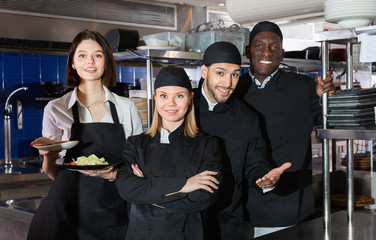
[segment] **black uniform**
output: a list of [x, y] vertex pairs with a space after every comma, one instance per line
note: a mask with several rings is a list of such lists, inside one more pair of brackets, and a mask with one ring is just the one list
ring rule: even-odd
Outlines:
[[[114, 183], [101, 178], [86, 176], [78, 172], [62, 169], [58, 173], [47, 196], [35, 214], [31, 223], [27, 239], [31, 240], [88, 239], [109, 240], [124, 239], [128, 222], [126, 201], [120, 198]], [[104, 156], [108, 162], [118, 159], [123, 147], [125, 143], [125, 136], [122, 124], [119, 123], [117, 112], [114, 104], [110, 102], [112, 116], [114, 123], [80, 123], [78, 114], [77, 103], [72, 107], [74, 120], [71, 131], [71, 140], [79, 140], [79, 144], [73, 148], [67, 151], [66, 160], [69, 161], [80, 156], [87, 156], [94, 153], [98, 156]]]
[[[199, 240], [204, 238], [204, 224], [201, 211], [205, 210], [216, 200], [217, 192], [211, 193], [204, 190], [198, 190], [187, 194], [181, 193], [165, 196], [165, 194], [179, 191], [185, 184], [187, 179], [205, 170], [210, 170], [220, 172], [221, 166], [221, 156], [217, 140], [202, 133], [193, 138], [184, 135], [184, 123], [169, 135], [169, 144], [160, 143], [160, 132], [153, 137], [145, 134], [129, 137], [122, 157], [128, 162], [118, 171], [116, 182], [120, 195], [132, 203], [130, 214], [130, 221], [126, 239], [164, 240], [168, 239], [175, 240], [184, 239]], [[145, 178], [136, 177], [129, 165], [133, 163], [137, 164]]]
[[214, 107], [213, 111], [209, 111], [207, 101], [201, 92], [201, 86], [195, 90], [194, 100], [196, 112], [196, 117], [200, 130], [220, 138], [221, 148], [225, 149], [224, 160], [224, 176], [223, 183], [219, 191], [220, 199], [216, 205], [209, 210], [210, 239], [221, 240], [243, 239], [244, 224], [242, 203], [243, 199], [242, 192], [242, 185], [244, 173], [244, 165], [249, 184], [255, 184], [256, 179], [266, 174], [270, 169], [266, 161], [265, 144], [263, 137], [260, 130], [258, 115], [237, 99], [230, 99], [225, 103], [219, 103]]
[[274, 190], [266, 194], [259, 193], [259, 189], [251, 186], [249, 194], [248, 207], [250, 215], [251, 224], [256, 227], [276, 227], [293, 225], [313, 214], [314, 214], [314, 200], [312, 184], [312, 170], [311, 133], [315, 120], [319, 120], [321, 109], [319, 102], [319, 98], [316, 93], [314, 80], [304, 75], [279, 70], [271, 80], [266, 85], [264, 89], [258, 89], [248, 73], [242, 76], [238, 85], [240, 92], [248, 90], [244, 98], [248, 103], [263, 115], [263, 127], [266, 132], [269, 145], [271, 149], [271, 157], [277, 167], [286, 162], [291, 162], [292, 166], [288, 169], [282, 175]]

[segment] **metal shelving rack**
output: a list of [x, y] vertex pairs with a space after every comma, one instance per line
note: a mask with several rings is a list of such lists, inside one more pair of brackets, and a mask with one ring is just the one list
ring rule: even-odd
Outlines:
[[[115, 62], [120, 63], [132, 62], [133, 64], [143, 62], [141, 63], [146, 63], [147, 75], [147, 95], [148, 117], [148, 127], [150, 127], [152, 117], [153, 107], [153, 103], [152, 99], [153, 93], [153, 81], [152, 83], [153, 75], [153, 63], [157, 63], [160, 65], [172, 65], [172, 64], [185, 66], [189, 65], [193, 65], [200, 66], [203, 57], [203, 53], [199, 52], [181, 51], [170, 51], [151, 49], [144, 50], [130, 50], [122, 52], [114, 53]], [[296, 67], [298, 71], [312, 72], [321, 71], [321, 64], [320, 60], [293, 59], [285, 58], [282, 63], [286, 65]], [[247, 68], [249, 67], [249, 61], [243, 54], [242, 59], [242, 67]]]
[[[323, 167], [324, 215], [324, 222], [325, 234], [329, 235], [331, 231], [331, 220], [330, 197], [330, 181], [329, 158], [329, 139], [347, 139], [347, 188], [348, 194], [347, 215], [349, 227], [353, 227], [354, 221], [354, 167], [353, 144], [353, 140], [376, 140], [376, 130], [363, 130], [331, 129], [327, 129], [328, 97], [325, 93], [322, 98], [323, 112], [323, 129], [317, 129], [317, 137], [323, 139]], [[347, 60], [346, 58], [347, 65], [346, 88], [351, 90], [353, 87], [353, 44], [358, 43], [358, 39], [357, 28], [348, 29], [320, 32], [315, 34], [315, 40], [321, 42], [322, 50], [322, 66], [323, 78], [325, 78], [327, 70], [329, 70], [329, 43], [345, 44], [346, 46]], [[376, 28], [370, 27], [369, 32], [374, 34]], [[371, 159], [373, 159], [372, 152], [371, 150]], [[373, 170], [371, 164], [371, 172]]]
[[139, 50], [129, 51], [114, 53], [114, 58], [117, 63], [128, 62], [145, 62], [147, 71], [147, 97], [148, 119], [148, 129], [150, 126], [152, 117], [153, 109], [153, 99], [152, 101], [153, 93], [153, 63], [157, 62], [162, 65], [180, 64], [183, 65], [197, 65], [201, 64], [203, 53], [183, 51], [168, 51], [162, 50], [148, 49], [146, 50]]

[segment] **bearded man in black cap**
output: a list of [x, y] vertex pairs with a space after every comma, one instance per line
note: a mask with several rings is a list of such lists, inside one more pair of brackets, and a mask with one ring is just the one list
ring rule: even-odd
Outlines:
[[[290, 167], [289, 163], [272, 170], [266, 160], [265, 143], [260, 131], [258, 115], [244, 104], [232, 95], [239, 79], [241, 64], [241, 56], [237, 48], [229, 42], [216, 42], [207, 48], [204, 54], [201, 75], [203, 80], [195, 91], [194, 97], [197, 121], [199, 129], [220, 139], [221, 147], [224, 151], [223, 181], [219, 187], [219, 202], [209, 210], [207, 222], [209, 226], [209, 234], [208, 239], [223, 240], [242, 240], [244, 227], [243, 221], [242, 192], [242, 185], [244, 173], [251, 184], [266, 187], [272, 187], [286, 168]], [[263, 176], [265, 178], [257, 179]]]
[[250, 62], [249, 73], [244, 74], [241, 78], [237, 90], [241, 97], [255, 109], [262, 114], [262, 125], [266, 138], [269, 156], [276, 167], [290, 161], [292, 165], [282, 176], [275, 188], [267, 193], [263, 193], [255, 185], [250, 185], [247, 203], [251, 225], [255, 227], [255, 237], [293, 225], [313, 215], [315, 211], [312, 178], [311, 132], [315, 121], [320, 120], [321, 107], [319, 101], [322, 93], [333, 90], [333, 84], [330, 71], [327, 78], [323, 81], [319, 77], [317, 85], [312, 78], [303, 75], [284, 71], [278, 69], [284, 55], [282, 44], [283, 37], [280, 28], [272, 22], [265, 21], [256, 24], [250, 34], [249, 46], [246, 47], [246, 55]]

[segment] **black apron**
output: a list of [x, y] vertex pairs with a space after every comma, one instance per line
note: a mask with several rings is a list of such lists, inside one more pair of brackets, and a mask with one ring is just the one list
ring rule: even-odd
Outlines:
[[[125, 200], [121, 199], [116, 188], [114, 183], [102, 178], [86, 176], [78, 172], [61, 169], [58, 173], [48, 195], [34, 216], [27, 239], [96, 239], [100, 240], [109, 239], [109, 240], [124, 239], [128, 222], [127, 209], [127, 204]], [[74, 122], [72, 125], [70, 140], [79, 140], [79, 144], [66, 152], [65, 162], [69, 162], [74, 158], [81, 156], [87, 156], [94, 153], [99, 157], [105, 157], [107, 162], [118, 161], [125, 143], [125, 136], [123, 126], [120, 124], [115, 106], [112, 102], [109, 102], [114, 123], [80, 123], [79, 119], [77, 103], [72, 107]]]

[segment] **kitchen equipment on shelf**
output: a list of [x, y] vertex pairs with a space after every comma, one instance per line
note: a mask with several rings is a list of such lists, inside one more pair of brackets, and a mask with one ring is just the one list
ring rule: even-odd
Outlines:
[[144, 129], [147, 129], [148, 125], [148, 116], [147, 103], [147, 99], [145, 98], [136, 98], [135, 97], [131, 98], [135, 103], [137, 107], [141, 117], [142, 123]]
[[370, 24], [373, 19], [376, 19], [376, 1], [372, 0], [362, 0], [358, 1], [350, 0], [324, 0], [324, 8], [325, 20], [328, 22], [332, 22], [337, 23], [343, 28], [352, 28], [366, 26]]
[[376, 101], [376, 88], [371, 88], [369, 89], [346, 90], [339, 92], [337, 92], [330, 96], [328, 96], [328, 108], [327, 121], [329, 127], [339, 128], [343, 128], [376, 129], [376, 117], [375, 113]]
[[161, 46], [166, 48], [170, 47], [170, 49], [164, 49], [167, 50], [177, 50], [184, 51], [185, 49], [185, 37], [186, 39], [185, 33], [175, 32], [164, 32], [162, 33], [153, 34], [149, 35], [146, 35], [142, 37], [146, 45], [147, 46], [140, 46], [142, 47], [151, 49], [153, 49], [149, 47], [156, 47]]
[[[363, 207], [374, 204], [374, 199], [365, 195], [355, 194], [354, 197], [354, 207]], [[343, 207], [347, 207], [347, 194], [332, 194], [331, 197], [331, 201], [332, 205]]]
[[284, 55], [284, 58], [288, 58], [303, 59], [312, 59], [317, 60], [321, 59], [321, 48], [317, 46], [311, 46], [313, 47], [308, 47], [302, 50], [298, 51], [286, 51]]
[[235, 24], [228, 27], [225, 27], [223, 20], [219, 20], [198, 25], [197, 27], [189, 31], [186, 37], [186, 51], [205, 52], [206, 48], [215, 42], [224, 41], [233, 43], [238, 49], [241, 54], [243, 54], [245, 50], [245, 46], [248, 45], [249, 31], [246, 30]]
[[144, 39], [144, 43], [145, 42], [147, 46], [167, 46], [169, 45], [169, 41], [167, 40], [163, 40], [155, 38], [151, 38], [149, 39]]
[[120, 29], [110, 29], [104, 36], [104, 37], [108, 42], [111, 48], [114, 53], [123, 51], [127, 49], [134, 49], [138, 46], [139, 42], [139, 35], [138, 31], [134, 30]]
[[[368, 152], [366, 153], [354, 153], [354, 170], [362, 170], [367, 171], [371, 170], [370, 153]], [[347, 166], [347, 159], [348, 158], [344, 157], [342, 158], [341, 159], [341, 165], [345, 167]]]

